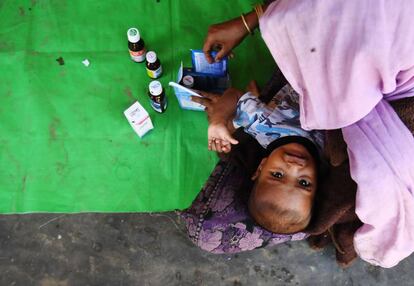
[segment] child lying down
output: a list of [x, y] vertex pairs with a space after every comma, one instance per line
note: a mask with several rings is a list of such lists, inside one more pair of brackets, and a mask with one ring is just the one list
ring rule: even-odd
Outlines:
[[[261, 102], [253, 92], [248, 92], [240, 97], [241, 93], [230, 90], [217, 100], [215, 109], [226, 104], [226, 114], [210, 117], [210, 122], [208, 130], [209, 148], [216, 151], [231, 152], [231, 143], [237, 144], [236, 140], [229, 135], [238, 127], [242, 127], [245, 132], [254, 138], [265, 149], [263, 158], [252, 177], [254, 183], [248, 202], [248, 208], [252, 217], [259, 225], [272, 232], [286, 234], [302, 231], [310, 222], [314, 198], [318, 183], [318, 167], [320, 163], [319, 152], [322, 148], [323, 140], [321, 132], [304, 130], [300, 128], [298, 94], [287, 84], [276, 96], [276, 104], [273, 109]], [[193, 100], [206, 104], [205, 100], [194, 97]], [[211, 94], [203, 94], [203, 96], [212, 98]]]
[[[264, 232], [282, 236], [298, 233], [304, 230], [311, 220], [316, 191], [320, 177], [322, 161], [320, 156], [323, 144], [323, 133], [318, 131], [307, 131], [300, 128], [298, 96], [291, 86], [287, 85], [278, 92], [273, 101], [273, 106], [265, 104], [258, 99], [255, 89], [244, 94], [237, 90], [231, 89], [225, 92], [222, 96], [201, 92], [203, 98], [194, 97], [193, 100], [206, 106], [209, 119], [208, 137], [210, 150], [229, 153], [229, 160], [238, 166], [242, 166], [246, 176], [251, 176], [252, 182], [250, 186], [246, 201], [248, 213], [258, 226], [262, 227]], [[249, 143], [240, 142], [231, 136], [237, 127], [237, 134], [245, 133], [241, 138]], [[223, 220], [218, 219], [223, 238]], [[215, 252], [227, 252], [222, 249], [218, 250], [203, 248]], [[211, 224], [209, 232], [215, 227]], [[194, 231], [198, 237], [200, 232]], [[238, 224], [233, 220], [233, 226]], [[214, 198], [219, 202], [221, 198]], [[202, 226], [199, 221], [198, 228]], [[202, 243], [197, 244], [202, 247]]]

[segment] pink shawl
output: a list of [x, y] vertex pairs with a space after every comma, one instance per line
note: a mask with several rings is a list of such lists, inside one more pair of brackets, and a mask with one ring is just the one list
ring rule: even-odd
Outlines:
[[362, 259], [376, 265], [390, 268], [414, 251], [414, 138], [386, 101], [414, 95], [414, 1], [410, 0], [282, 0], [271, 3], [260, 21], [262, 36], [281, 70], [294, 89], [300, 94], [301, 124], [304, 129], [332, 129], [341, 128], [348, 147], [352, 177], [358, 185], [356, 204], [356, 213], [364, 224], [355, 235], [354, 241], [356, 250]]

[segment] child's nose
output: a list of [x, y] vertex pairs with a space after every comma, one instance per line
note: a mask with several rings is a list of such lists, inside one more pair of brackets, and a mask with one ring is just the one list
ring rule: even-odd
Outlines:
[[302, 167], [304, 167], [306, 164], [307, 160], [305, 158], [286, 153], [285, 155], [284, 153], [284, 159], [286, 163], [296, 165]]

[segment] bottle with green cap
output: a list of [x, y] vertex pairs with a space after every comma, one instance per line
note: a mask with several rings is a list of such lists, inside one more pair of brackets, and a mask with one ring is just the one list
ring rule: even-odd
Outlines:
[[144, 61], [146, 53], [144, 40], [141, 37], [138, 29], [136, 28], [129, 28], [127, 32], [129, 52], [132, 60], [140, 63]]
[[165, 112], [165, 111], [167, 107], [167, 99], [165, 95], [164, 89], [159, 81], [151, 81], [149, 85], [149, 91], [150, 103], [153, 109], [158, 112], [161, 113]]

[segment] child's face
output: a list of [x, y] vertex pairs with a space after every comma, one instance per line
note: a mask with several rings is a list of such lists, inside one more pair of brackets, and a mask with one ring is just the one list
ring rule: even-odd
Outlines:
[[290, 143], [279, 147], [272, 152], [269, 157], [263, 159], [253, 179], [257, 179], [255, 193], [256, 199], [266, 201], [273, 201], [282, 206], [288, 209], [294, 210], [305, 216], [310, 215], [317, 184], [317, 170], [315, 160], [305, 147], [300, 144], [294, 143]]

